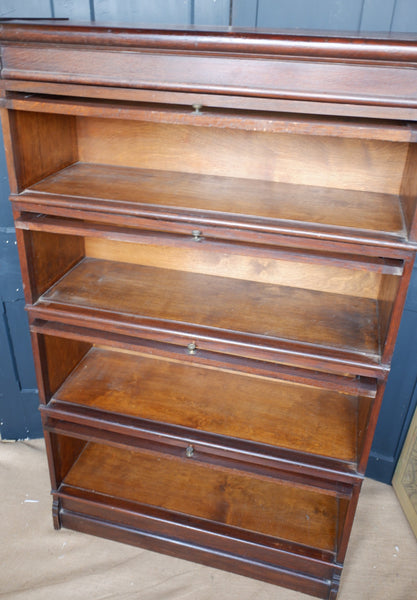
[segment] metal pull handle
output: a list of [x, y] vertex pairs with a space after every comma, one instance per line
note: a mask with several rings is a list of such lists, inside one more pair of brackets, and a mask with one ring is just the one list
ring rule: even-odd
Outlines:
[[193, 456], [194, 454], [194, 447], [191, 445], [190, 445], [186, 448], [185, 453], [188, 458], [189, 458]]
[[193, 342], [189, 344], [188, 343], [187, 348], [188, 354], [192, 355], [196, 354], [197, 350], [197, 346], [196, 346], [195, 342]]

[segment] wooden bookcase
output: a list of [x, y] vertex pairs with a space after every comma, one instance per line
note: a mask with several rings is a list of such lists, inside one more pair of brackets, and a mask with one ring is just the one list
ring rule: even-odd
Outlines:
[[417, 40], [294, 35], [236, 31], [154, 30], [19, 21], [0, 24], [2, 60], [1, 105], [14, 213], [37, 373], [52, 487], [54, 524], [137, 545], [286, 586], [324, 598], [336, 597], [353, 518], [393, 351], [416, 248], [417, 158]]

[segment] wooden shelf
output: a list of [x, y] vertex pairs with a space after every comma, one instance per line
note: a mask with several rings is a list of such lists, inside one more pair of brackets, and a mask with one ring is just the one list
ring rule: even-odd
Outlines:
[[76, 209], [159, 217], [167, 216], [201, 220], [202, 224], [214, 221], [225, 225], [235, 221], [239, 225], [244, 223], [278, 229], [286, 224], [308, 229], [312, 226], [332, 229], [335, 235], [344, 231], [345, 235], [389, 236], [404, 240], [406, 236], [401, 205], [398, 195], [332, 188], [229, 177], [106, 165], [77, 163], [55, 173], [30, 187], [22, 194], [26, 203], [30, 196], [40, 205], [70, 207]]
[[247, 531], [255, 532], [326, 551], [334, 551], [337, 541], [338, 499], [335, 494], [327, 493], [309, 486], [299, 486], [271, 477], [257, 476], [234, 469], [200, 463], [196, 460], [151, 452], [140, 449], [130, 450], [93, 443], [88, 443], [64, 479], [63, 485], [107, 495], [110, 503], [115, 499], [124, 499], [138, 503], [138, 512], [142, 505], [164, 509], [172, 514], [187, 515]]
[[299, 384], [216, 370], [187, 364], [98, 348], [92, 348], [55, 394], [53, 400], [92, 408], [111, 413], [159, 422], [299, 451], [356, 463], [357, 457], [359, 396]]
[[260, 336], [265, 344], [270, 340], [287, 340], [309, 344], [315, 348], [333, 348], [363, 354], [375, 360], [379, 357], [379, 342], [377, 301], [371, 298], [363, 298], [271, 284], [265, 284], [228, 278], [90, 258], [85, 258], [38, 299], [37, 306], [51, 307], [68, 306], [73, 313], [81, 313], [85, 309], [93, 310], [100, 319], [100, 311], [109, 311], [119, 319], [137, 317], [145, 324], [152, 319], [152, 326], [166, 329], [181, 324], [186, 330], [189, 325], [201, 327], [201, 335], [214, 334], [228, 337], [231, 332]]

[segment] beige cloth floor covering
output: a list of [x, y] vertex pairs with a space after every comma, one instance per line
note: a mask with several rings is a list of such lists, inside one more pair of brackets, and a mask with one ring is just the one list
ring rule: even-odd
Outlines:
[[[307, 600], [309, 596], [239, 576], [140, 549], [66, 530], [54, 531], [52, 525], [48, 474], [43, 440], [0, 444], [0, 509], [1, 513], [0, 552], [0, 599], [23, 600], [117, 600]], [[371, 480], [365, 480], [350, 544], [338, 600], [417, 600], [417, 543], [399, 505], [391, 487]]]

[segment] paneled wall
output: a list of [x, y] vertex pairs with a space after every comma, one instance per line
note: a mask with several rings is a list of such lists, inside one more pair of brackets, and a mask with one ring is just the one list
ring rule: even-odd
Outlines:
[[42, 434], [39, 413], [37, 408], [38, 402], [34, 369], [31, 354], [30, 342], [24, 304], [22, 285], [11, 208], [8, 201], [9, 188], [8, 183], [3, 145], [0, 141], [0, 433], [2, 439], [10, 439], [32, 437], [38, 437]]
[[10, 18], [17, 17], [51, 17], [84, 20], [140, 22], [148, 24], [175, 25], [195, 24], [200, 25], [244, 26], [278, 28], [313, 28], [329, 30], [364, 31], [383, 31], [404, 32], [417, 31], [417, 0], [241, 0], [47, 0], [0, 0], [0, 17]]
[[[148, 25], [190, 25], [289, 28], [356, 31], [417, 32], [417, 0], [163, 0], [0, 0], [0, 18], [30, 17], [61, 18], [115, 22], [142, 23]], [[8, 190], [4, 156], [1, 145], [0, 162], [0, 434], [3, 440], [41, 436], [40, 420], [37, 409], [36, 386], [33, 367], [11, 213], [7, 198]], [[408, 298], [382, 410], [370, 459], [369, 475], [384, 481], [390, 481], [416, 402], [417, 357], [417, 273], [415, 273]]]

